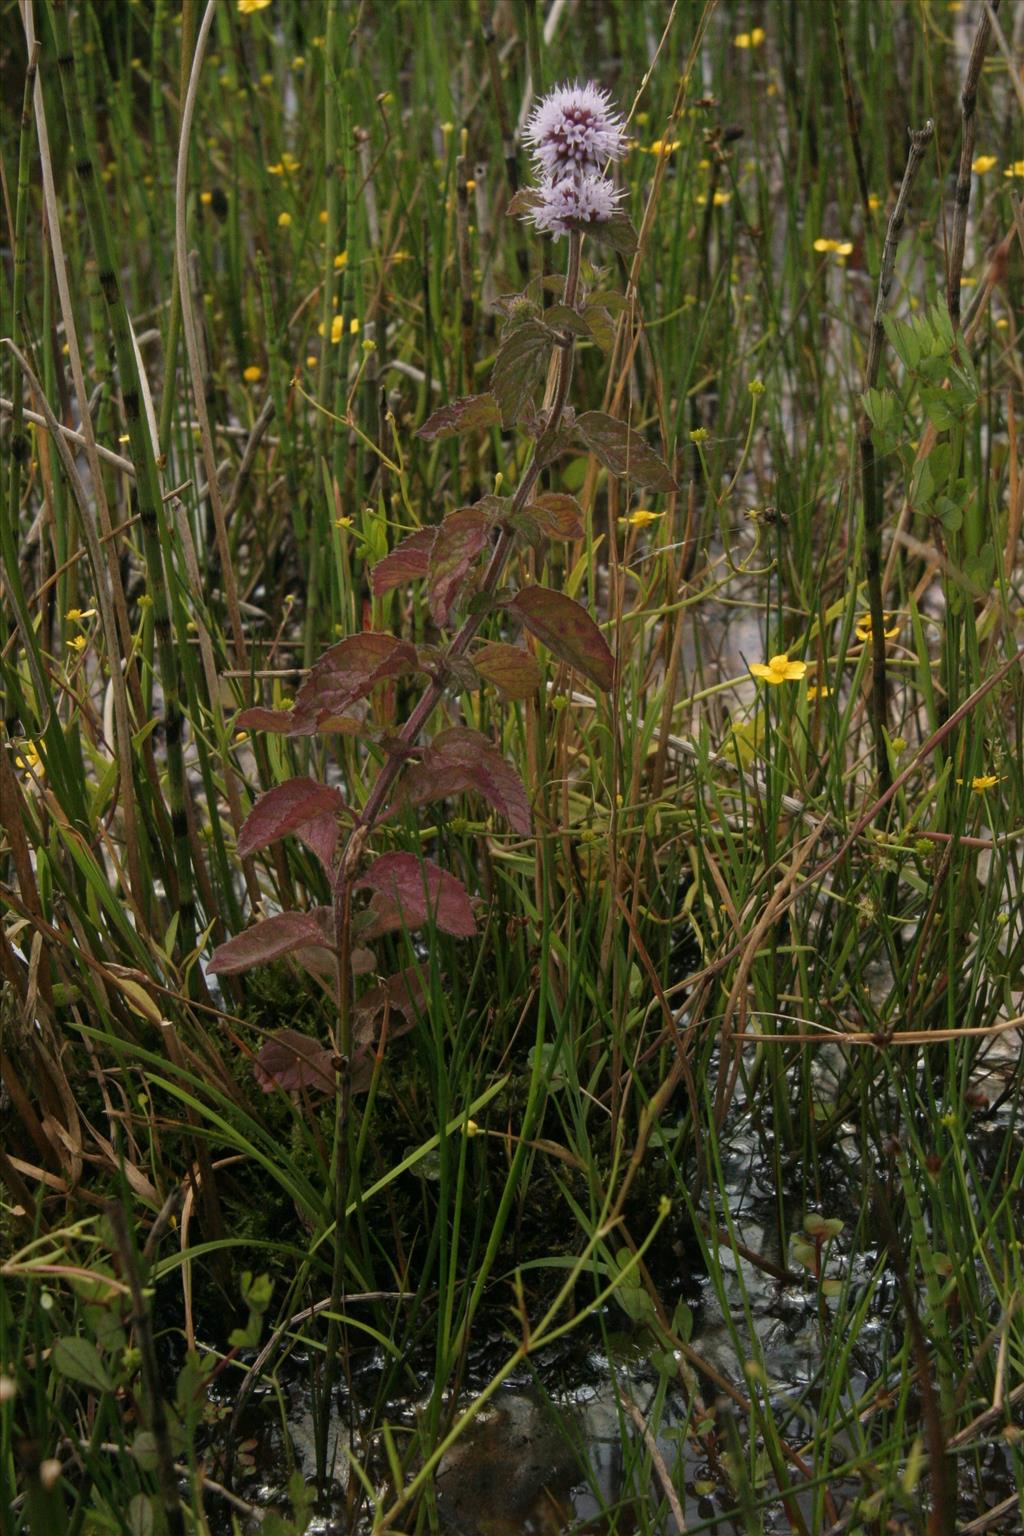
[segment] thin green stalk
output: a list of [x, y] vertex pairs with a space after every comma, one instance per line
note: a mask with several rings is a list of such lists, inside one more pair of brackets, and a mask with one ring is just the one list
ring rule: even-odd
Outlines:
[[[861, 412], [858, 437], [860, 451], [865, 565], [871, 623], [871, 708], [878, 787], [884, 797], [893, 781], [886, 733], [888, 710], [882, 579], [882, 534], [883, 504], [880, 465], [874, 445], [872, 424], [866, 409]], [[865, 392], [875, 389], [880, 366], [884, 336], [883, 319], [893, 281], [897, 248], [913, 183], [935, 128], [930, 119], [922, 129], [911, 131], [911, 145], [897, 201], [889, 221], [882, 256], [865, 373]]]
[[[196, 927], [192, 861], [186, 805], [187, 786], [183, 746], [182, 672], [172, 627], [173, 533], [164, 519], [161, 482], [143, 403], [142, 387], [129, 317], [122, 290], [119, 261], [113, 243], [106, 200], [97, 172], [94, 148], [88, 137], [75, 69], [75, 54], [69, 26], [67, 0], [46, 0], [57, 46], [57, 59], [71, 145], [71, 157], [83, 192], [88, 226], [114, 344], [131, 456], [136, 469], [136, 489], [149, 596], [152, 600], [160, 678], [164, 696], [164, 724], [168, 771], [168, 798], [175, 855], [178, 954], [187, 959], [195, 946]], [[178, 641], [188, 643], [183, 632]]]

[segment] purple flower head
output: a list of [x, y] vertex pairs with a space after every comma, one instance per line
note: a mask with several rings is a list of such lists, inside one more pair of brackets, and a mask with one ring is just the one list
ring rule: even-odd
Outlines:
[[566, 175], [600, 171], [608, 161], [621, 159], [625, 152], [625, 132], [622, 118], [613, 108], [609, 95], [593, 82], [575, 83], [557, 87], [540, 101], [526, 124], [523, 135], [538, 168], [545, 176], [559, 180]]
[[623, 192], [615, 189], [609, 179], [600, 175], [585, 174], [546, 181], [537, 189], [541, 201], [526, 214], [538, 229], [558, 238], [580, 223], [605, 222], [612, 218]]

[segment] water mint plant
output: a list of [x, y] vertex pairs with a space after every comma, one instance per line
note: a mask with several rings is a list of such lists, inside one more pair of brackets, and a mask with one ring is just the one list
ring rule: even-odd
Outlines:
[[[412, 852], [374, 849], [373, 834], [402, 815], [467, 792], [482, 798], [518, 837], [531, 833], [530, 806], [522, 781], [491, 740], [465, 724], [450, 724], [423, 743], [420, 738], [448, 694], [491, 684], [513, 701], [535, 692], [540, 676], [531, 650], [504, 637], [512, 627], [526, 630], [600, 691], [614, 686], [614, 657], [594, 618], [581, 603], [559, 590], [531, 583], [510, 591], [502, 586], [512, 551], [584, 536], [584, 512], [572, 495], [539, 489], [542, 476], [573, 448], [591, 450], [608, 469], [665, 491], [675, 486], [667, 465], [641, 437], [610, 415], [590, 410], [577, 418], [569, 403], [575, 341], [609, 316], [603, 305], [591, 306], [580, 268], [584, 234], [598, 233], [629, 249], [636, 237], [618, 204], [622, 194], [599, 169], [625, 152], [622, 122], [605, 93], [593, 84], [558, 87], [537, 105], [524, 135], [544, 182], [515, 196], [509, 208], [549, 235], [569, 237], [566, 270], [555, 305], [544, 311], [535, 286], [502, 301], [505, 322], [487, 393], [455, 399], [431, 414], [417, 432], [427, 443], [493, 427], [524, 432], [531, 447], [514, 492], [488, 495], [448, 512], [439, 525], [412, 529], [369, 573], [374, 596], [421, 581], [442, 644], [419, 648], [400, 635], [368, 630], [341, 640], [315, 662], [289, 710], [247, 709], [238, 726], [292, 736], [350, 734], [374, 744], [382, 759], [372, 788], [360, 809], [349, 807], [336, 787], [305, 777], [292, 778], [261, 795], [241, 830], [237, 852], [246, 857], [293, 833], [313, 847], [332, 883], [333, 907], [267, 917], [215, 949], [209, 971], [232, 974], [291, 952], [328, 946], [335, 957], [339, 1027], [332, 1045], [340, 1064], [341, 1097], [347, 1109], [355, 1041], [353, 1033], [353, 951], [358, 948], [360, 971], [376, 969], [369, 944], [389, 933], [431, 925], [463, 939], [478, 932], [473, 900], [460, 878]], [[283, 1064], [281, 1037], [265, 1046], [257, 1062], [265, 1081], [324, 1085], [327, 1047], [318, 1053], [291, 1030]], [[377, 689], [399, 678], [423, 680], [420, 696], [398, 733], [375, 729], [368, 704]], [[409, 1008], [410, 972], [404, 970], [378, 983], [396, 1008]], [[498, 631], [490, 641], [479, 635], [488, 623]]]
[[[590, 317], [581, 260], [585, 231], [613, 232], [620, 249], [630, 249], [636, 239], [610, 182], [596, 171], [598, 160], [622, 154], [622, 129], [603, 92], [591, 86], [558, 89], [538, 105], [528, 134], [540, 169], [556, 166], [558, 178], [516, 195], [509, 207], [548, 234], [569, 237], [565, 274], [547, 311], [535, 286], [503, 300], [505, 321], [487, 393], [454, 399], [431, 414], [417, 432], [427, 443], [491, 428], [524, 433], [530, 447], [514, 492], [489, 494], [449, 511], [439, 524], [410, 530], [369, 572], [374, 596], [421, 581], [441, 643], [418, 647], [400, 635], [370, 630], [341, 639], [315, 662], [289, 710], [247, 709], [240, 715], [239, 726], [293, 736], [344, 734], [372, 743], [380, 759], [376, 778], [361, 808], [347, 806], [339, 789], [307, 777], [292, 778], [261, 795], [240, 832], [238, 852], [247, 856], [294, 832], [315, 850], [331, 882], [332, 906], [269, 916], [214, 950], [210, 971], [231, 974], [290, 952], [326, 947], [331, 953], [337, 992], [337, 1029], [329, 1047], [289, 1028], [268, 1040], [255, 1062], [264, 1086], [328, 1089], [336, 1067], [337, 1107], [333, 1160], [335, 1232], [332, 1313], [337, 1317], [343, 1297], [346, 1215], [354, 1151], [349, 1129], [351, 1094], [367, 1077], [361, 1069], [381, 1011], [356, 997], [359, 977], [379, 970], [372, 943], [389, 934], [431, 927], [462, 939], [479, 931], [474, 900], [462, 879], [418, 852], [378, 846], [396, 822], [427, 806], [468, 792], [484, 800], [516, 836], [529, 838], [533, 822], [523, 781], [489, 736], [457, 720], [421, 741], [438, 708], [453, 695], [492, 684], [511, 701], [535, 692], [540, 676], [531, 650], [506, 638], [512, 630], [525, 630], [600, 692], [614, 687], [615, 659], [592, 613], [564, 591], [530, 582], [510, 590], [503, 585], [512, 552], [583, 538], [585, 513], [573, 496], [540, 488], [542, 479], [571, 448], [590, 450], [609, 469], [666, 491], [675, 487], [669, 468], [638, 434], [604, 412], [575, 413], [569, 403], [575, 342], [610, 317], [602, 304]], [[422, 1012], [424, 981], [414, 964], [373, 982], [371, 993], [411, 1024]], [[422, 681], [420, 696], [398, 732], [376, 728], [369, 707], [376, 690], [399, 679]], [[320, 1400], [318, 1477], [326, 1472], [326, 1427], [337, 1362], [337, 1324], [332, 1322]]]

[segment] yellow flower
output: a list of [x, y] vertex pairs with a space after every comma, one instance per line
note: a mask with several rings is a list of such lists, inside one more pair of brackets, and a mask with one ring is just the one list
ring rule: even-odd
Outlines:
[[996, 166], [998, 162], [997, 157], [993, 155], [980, 155], [973, 160], [971, 167], [972, 171], [979, 175], [983, 175]]
[[[857, 621], [855, 627], [855, 634], [861, 641], [866, 642], [871, 639], [871, 619], [870, 614], [864, 614]], [[898, 635], [900, 627], [898, 623], [891, 627], [886, 627], [892, 618], [891, 614], [883, 613], [883, 635], [885, 639], [893, 638]]]
[[343, 515], [338, 517], [334, 520], [334, 524], [339, 530], [346, 529], [354, 525], [354, 521], [353, 517], [347, 515]]
[[200, 203], [204, 206], [209, 206], [212, 202], [212, 192], [205, 190], [200, 193]]
[[751, 664], [749, 670], [754, 677], [763, 680], [772, 685], [779, 685], [786, 681], [795, 681], [803, 678], [807, 670], [807, 663], [800, 661], [790, 660], [784, 653], [770, 657], [768, 664], [758, 663]]
[[347, 264], [347, 250], [343, 250], [334, 257], [333, 263], [335, 270], [342, 270]]
[[731, 193], [721, 190], [715, 190], [712, 201], [714, 206], [723, 206], [728, 204], [731, 199]]
[[307, 368], [314, 369], [317, 366], [318, 360], [316, 356], [310, 353], [305, 359]]
[[83, 651], [88, 643], [87, 636], [79, 634], [70, 638], [68, 642], [68, 647], [78, 652]]
[[360, 327], [360, 322], [357, 317], [353, 317], [349, 323], [349, 332], [352, 336], [358, 334]]
[[320, 211], [318, 218], [319, 224], [325, 225], [328, 220], [328, 211], [325, 209]]
[[21, 753], [16, 755], [14, 760], [16, 768], [25, 773], [35, 773], [41, 775], [46, 771], [35, 743], [27, 739]]
[[237, 0], [237, 10], [240, 15], [250, 15], [266, 8], [270, 5], [271, 0]]
[[827, 697], [831, 695], [831, 690], [828, 686], [819, 684], [808, 685], [807, 694], [808, 701], [812, 701], [818, 698]]
[[760, 47], [764, 42], [766, 34], [763, 28], [757, 27], [749, 33], [741, 33], [734, 38], [734, 47], [743, 50]]
[[881, 205], [881, 200], [877, 195], [872, 193], [868, 198], [868, 208], [875, 212]]
[[292, 68], [295, 70], [299, 70], [305, 67], [306, 61], [304, 55], [298, 54], [292, 58]]
[[1024, 178], [1024, 159], [1019, 159], [1011, 163], [1003, 172], [1004, 178]]
[[66, 622], [75, 623], [80, 623], [85, 620], [96, 615], [96, 609], [83, 610], [73, 607], [68, 610], [64, 616]]
[[986, 774], [973, 777], [970, 785], [972, 792], [979, 793], [983, 793], [996, 785], [1000, 781], [1000, 776], [991, 774]]
[[246, 383], [258, 383], [262, 376], [262, 371], [259, 366], [254, 364], [246, 367], [243, 371], [243, 378]]
[[643, 508], [634, 510], [631, 514], [621, 517], [620, 521], [634, 527], [645, 528], [666, 514]]
[[819, 253], [830, 253], [836, 255], [839, 259], [844, 259], [852, 253], [854, 248], [852, 240], [839, 240], [824, 237], [820, 237], [813, 242], [813, 249]]
[[282, 211], [279, 215], [277, 221], [278, 227], [285, 228], [291, 227], [292, 219], [292, 215], [286, 211]]
[[680, 140], [666, 141], [659, 139], [653, 142], [648, 152], [653, 155], [666, 157], [679, 148]]
[[273, 86], [274, 80], [274, 75], [270, 72], [263, 72], [259, 78], [259, 83], [265, 87]]
[[330, 340], [333, 345], [338, 345], [342, 339], [343, 331], [343, 319], [341, 315], [336, 315], [332, 317]]

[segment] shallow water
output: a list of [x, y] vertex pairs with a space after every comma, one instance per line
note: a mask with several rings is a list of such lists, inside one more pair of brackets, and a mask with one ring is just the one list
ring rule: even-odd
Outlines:
[[[728, 1483], [728, 1451], [747, 1446], [747, 1421], [728, 1400], [699, 1383], [715, 1432], [696, 1435], [677, 1375], [668, 1384], [658, 1376], [652, 1345], [613, 1308], [586, 1340], [578, 1334], [549, 1348], [508, 1380], [445, 1457], [432, 1486], [440, 1529], [456, 1536], [582, 1536], [586, 1533], [674, 1533], [679, 1527], [661, 1481], [669, 1476], [686, 1526], [729, 1536], [749, 1533]], [[760, 1345], [775, 1422], [792, 1448], [805, 1443], [820, 1404], [823, 1331], [831, 1326], [830, 1310], [809, 1278], [780, 1283], [764, 1270], [722, 1248], [722, 1301], [708, 1277], [695, 1276], [685, 1296], [694, 1320], [692, 1347], [741, 1391], [748, 1390], [737, 1367], [751, 1328]], [[284, 1492], [292, 1466], [310, 1487], [315, 1479], [314, 1431], [306, 1358], [294, 1356], [276, 1373], [280, 1391], [258, 1385], [242, 1414], [233, 1488], [254, 1510], [241, 1530], [255, 1533], [262, 1510], [289, 1511]], [[723, 1151], [730, 1215], [738, 1242], [785, 1271], [789, 1259], [781, 1239], [772, 1172], [751, 1135], [735, 1135]], [[861, 1395], [878, 1379], [902, 1327], [896, 1276], [883, 1270], [854, 1349], [850, 1387]], [[961, 1521], [973, 1521], [1016, 1492], [1005, 1444], [995, 1435], [973, 1467], [959, 1460]], [[389, 1403], [383, 1413], [400, 1448], [426, 1410], [430, 1392], [429, 1363], [407, 1398]], [[509, 1354], [498, 1318], [490, 1337], [473, 1350], [463, 1409]], [[370, 1520], [345, 1524], [343, 1474], [330, 1507], [315, 1516], [309, 1530], [322, 1536], [367, 1536]], [[853, 1254], [840, 1236], [829, 1271], [848, 1274], [856, 1290], [868, 1285], [879, 1254], [873, 1247]], [[358, 1458], [376, 1487], [386, 1486], [386, 1463], [379, 1437], [359, 1435]], [[368, 1350], [355, 1368], [354, 1392], [369, 1402], [385, 1361]], [[1008, 1130], [1005, 1114], [979, 1122], [974, 1146], [980, 1163]], [[778, 1500], [756, 1513], [762, 1536], [788, 1536], [792, 1523]], [[836, 1515], [851, 1509], [859, 1484], [837, 1479], [828, 1487]], [[800, 1203], [788, 1198], [781, 1215], [787, 1233], [801, 1226]], [[342, 1468], [348, 1425], [334, 1424], [332, 1455]], [[1020, 1531], [1019, 1515], [1007, 1513], [986, 1527], [994, 1533]], [[795, 1497], [805, 1521], [812, 1522], [814, 1495], [810, 1490]], [[835, 1464], [849, 1451], [839, 1435], [832, 1451]], [[766, 1464], [765, 1499], [774, 1486]], [[849, 1152], [857, 1142], [850, 1126]]]

